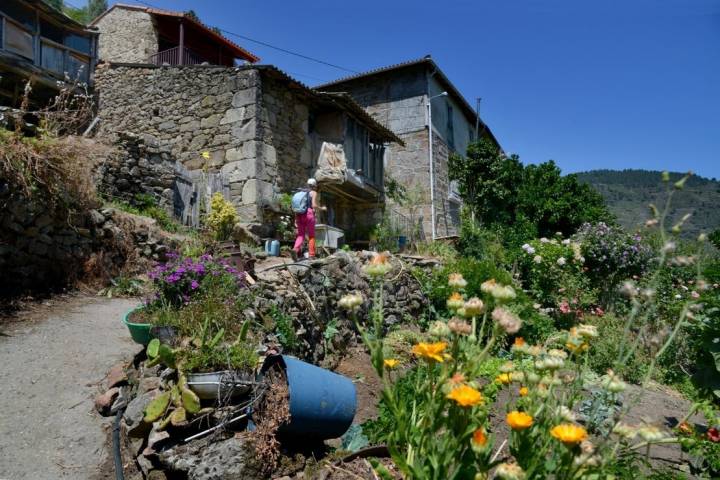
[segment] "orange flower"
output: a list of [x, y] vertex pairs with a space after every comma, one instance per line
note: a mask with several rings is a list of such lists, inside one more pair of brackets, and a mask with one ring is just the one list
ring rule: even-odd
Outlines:
[[446, 302], [449, 309], [453, 310], [457, 310], [465, 306], [465, 302], [462, 295], [458, 292], [453, 292]]
[[683, 422], [679, 424], [678, 428], [682, 433], [687, 434], [692, 434], [694, 429], [691, 425], [686, 422]]
[[506, 385], [511, 383], [511, 377], [509, 373], [500, 373], [494, 380], [500, 383]]
[[524, 346], [526, 343], [523, 337], [516, 337], [514, 340], [514, 345], [518, 347]]
[[465, 382], [465, 377], [462, 373], [458, 372], [457, 372], [449, 379], [449, 383], [455, 385], [459, 385]]
[[395, 359], [385, 359], [384, 362], [384, 366], [391, 369], [395, 367], [400, 363], [399, 360]]
[[523, 430], [529, 428], [533, 423], [533, 417], [526, 413], [517, 411], [512, 411], [507, 414], [506, 420], [509, 426], [514, 430]]
[[551, 429], [551, 435], [559, 440], [568, 446], [573, 446], [581, 442], [587, 438], [587, 431], [581, 426], [569, 423], [565, 423], [556, 426]]
[[484, 430], [481, 428], [479, 428], [474, 431], [471, 441], [473, 447], [478, 447], [482, 448], [486, 445], [488, 440]]
[[417, 356], [424, 358], [428, 360], [433, 360], [442, 363], [445, 359], [443, 355], [443, 352], [447, 346], [447, 342], [426, 343], [422, 342], [412, 347], [412, 353]]
[[523, 397], [528, 395], [529, 391], [528, 388], [523, 386], [519, 390], [519, 395]]
[[481, 393], [472, 387], [466, 385], [462, 385], [450, 391], [446, 398], [453, 400], [459, 405], [463, 407], [468, 407], [477, 405], [483, 402], [483, 397]]

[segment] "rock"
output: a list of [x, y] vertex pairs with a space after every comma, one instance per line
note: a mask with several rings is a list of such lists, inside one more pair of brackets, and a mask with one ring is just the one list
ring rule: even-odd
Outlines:
[[153, 390], [160, 388], [160, 377], [146, 377], [140, 379], [138, 386], [138, 394], [140, 394]]
[[95, 401], [95, 407], [98, 412], [102, 415], [109, 415], [111, 407], [115, 399], [120, 393], [120, 389], [117, 387], [112, 387], [104, 393], [96, 396]]
[[127, 382], [128, 378], [126, 371], [126, 363], [120, 363], [113, 366], [109, 371], [106, 377], [106, 384], [108, 388], [112, 388], [121, 384]]
[[261, 238], [252, 232], [248, 225], [248, 224], [239, 223], [234, 226], [232, 237], [238, 243], [244, 244], [259, 245], [261, 242]]
[[90, 210], [89, 213], [89, 217], [92, 224], [96, 226], [102, 225], [105, 221], [105, 217], [99, 211], [95, 210]]
[[148, 437], [147, 445], [145, 449], [143, 450], [142, 455], [146, 457], [150, 457], [156, 453], [154, 446], [157, 443], [170, 438], [170, 434], [166, 431], [158, 431], [153, 428]]
[[128, 429], [128, 436], [133, 437], [145, 437], [152, 427], [152, 425], [143, 421], [144, 414], [144, 410], [148, 403], [159, 394], [159, 390], [152, 390], [136, 396], [132, 401], [130, 401], [123, 415], [123, 418], [127, 425]]
[[158, 457], [161, 464], [169, 470], [182, 472], [187, 475], [188, 480], [233, 480], [241, 478], [245, 480], [260, 480], [268, 477], [261, 472], [261, 466], [257, 462], [253, 448], [246, 436], [239, 436], [207, 445], [206, 440], [198, 440], [185, 445], [181, 445], [159, 453]]
[[168, 478], [166, 474], [161, 470], [153, 470], [149, 472], [148, 471], [146, 478], [146, 480], [167, 480]]

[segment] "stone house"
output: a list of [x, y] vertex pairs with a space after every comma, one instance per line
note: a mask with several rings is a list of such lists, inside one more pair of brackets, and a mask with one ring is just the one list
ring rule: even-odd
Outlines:
[[63, 81], [66, 76], [73, 80], [91, 84], [96, 55], [97, 34], [40, 0], [1, 0], [0, 5], [0, 105], [17, 106], [22, 97], [26, 82], [32, 77], [32, 101], [43, 106], [58, 93], [58, 81]]
[[[353, 97], [377, 121], [397, 134], [404, 144], [396, 143], [387, 148], [386, 168], [395, 180], [419, 193], [421, 199], [416, 207], [422, 222], [425, 238], [452, 236], [458, 233], [461, 200], [456, 187], [448, 178], [448, 159], [451, 152], [465, 154], [469, 143], [476, 139], [476, 122], [479, 126], [478, 134], [498, 143], [490, 130], [477, 116], [475, 111], [432, 59], [427, 57], [394, 65], [347, 77], [315, 87], [320, 92], [345, 92]], [[434, 181], [430, 182], [430, 172], [428, 119], [428, 101], [432, 106], [433, 173]], [[431, 199], [434, 195], [435, 231], [433, 236]], [[392, 209], [407, 216], [409, 209], [396, 206]]]
[[99, 53], [99, 61], [164, 65], [216, 65], [233, 66], [237, 63], [255, 63], [260, 59], [187, 13], [170, 11], [135, 5], [115, 4], [90, 24], [100, 32]]
[[242, 221], [254, 225], [261, 236], [271, 235], [282, 195], [305, 185], [307, 177], [316, 176], [321, 186], [322, 202], [330, 208], [320, 221], [344, 229], [348, 240], [366, 237], [370, 226], [376, 222], [383, 203], [383, 161], [387, 144], [402, 142], [393, 132], [375, 120], [347, 95], [314, 91], [273, 66], [251, 65], [233, 67], [192, 65], [167, 66], [109, 63], [97, 67], [96, 76], [101, 135], [117, 140], [121, 153], [106, 165], [103, 175], [106, 192], [113, 196], [128, 197], [138, 193], [149, 193], [157, 196], [165, 206], [186, 224], [197, 224], [210, 195], [218, 190], [235, 204]]

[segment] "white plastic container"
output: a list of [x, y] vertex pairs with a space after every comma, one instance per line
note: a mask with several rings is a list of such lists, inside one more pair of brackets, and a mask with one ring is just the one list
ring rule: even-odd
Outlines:
[[337, 249], [344, 241], [344, 231], [338, 228], [323, 224], [317, 224], [315, 228], [317, 245]]
[[199, 373], [192, 373], [187, 375], [187, 383], [189, 388], [197, 394], [200, 399], [214, 399], [225, 396], [232, 390], [232, 397], [237, 396], [244, 395], [250, 392], [253, 384], [253, 378], [252, 374], [241, 374], [231, 371], [217, 371], [219, 372]]

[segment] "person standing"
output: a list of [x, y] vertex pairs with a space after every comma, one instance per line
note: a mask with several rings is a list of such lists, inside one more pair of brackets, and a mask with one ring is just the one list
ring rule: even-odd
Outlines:
[[316, 257], [315, 230], [315, 225], [316, 221], [315, 212], [319, 210], [326, 210], [326, 207], [319, 207], [318, 202], [317, 181], [313, 178], [308, 179], [306, 188], [296, 193], [293, 197], [293, 210], [295, 213], [295, 221], [297, 233], [293, 249], [293, 258], [297, 259], [300, 255], [301, 250], [306, 236], [308, 237], [308, 249], [310, 258]]

